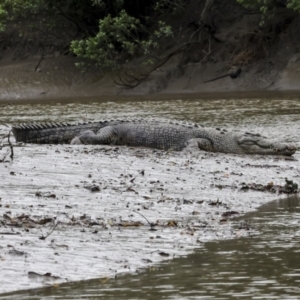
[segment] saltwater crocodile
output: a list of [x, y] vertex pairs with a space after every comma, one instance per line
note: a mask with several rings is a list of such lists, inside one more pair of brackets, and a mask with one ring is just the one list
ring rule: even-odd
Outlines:
[[53, 123], [39, 124], [22, 124], [14, 126], [12, 129], [17, 142], [45, 144], [60, 144], [64, 143], [79, 144], [101, 144], [116, 145], [139, 146], [154, 148], [165, 150], [173, 150], [180, 151], [192, 143], [197, 144], [200, 149], [205, 151], [214, 152], [245, 154], [289, 155], [293, 155], [297, 149], [293, 144], [279, 142], [270, 140], [258, 134], [236, 132], [218, 128], [208, 128], [198, 124], [179, 121], [173, 121], [162, 119], [117, 119], [111, 120], [78, 124]]

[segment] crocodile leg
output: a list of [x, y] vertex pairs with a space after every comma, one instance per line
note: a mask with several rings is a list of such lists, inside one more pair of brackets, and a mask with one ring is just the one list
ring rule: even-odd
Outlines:
[[102, 128], [95, 134], [92, 130], [88, 130], [84, 132], [78, 136], [73, 138], [73, 139], [70, 144], [114, 144], [117, 135], [115, 129], [111, 126], [107, 126]]

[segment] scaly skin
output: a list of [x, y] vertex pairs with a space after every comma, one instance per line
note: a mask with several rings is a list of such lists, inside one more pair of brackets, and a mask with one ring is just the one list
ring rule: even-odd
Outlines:
[[201, 150], [212, 152], [217, 152], [243, 154], [289, 155], [293, 155], [297, 149], [294, 145], [272, 141], [258, 134], [229, 132], [225, 130], [206, 128], [197, 124], [190, 124], [177, 121], [172, 121], [161, 119], [132, 119], [130, 120], [114, 120], [74, 125], [66, 124], [48, 124], [40, 125], [36, 124], [13, 126], [13, 132], [17, 141], [29, 143], [52, 144], [68, 143], [75, 144], [101, 144], [116, 145], [141, 146], [165, 150], [174, 150], [179, 151], [183, 149], [192, 142], [196, 142]]

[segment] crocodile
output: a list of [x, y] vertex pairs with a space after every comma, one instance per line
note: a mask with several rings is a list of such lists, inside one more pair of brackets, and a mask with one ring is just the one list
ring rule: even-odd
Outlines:
[[261, 135], [247, 132], [229, 131], [219, 128], [209, 128], [199, 124], [172, 120], [149, 118], [134, 118], [130, 119], [120, 119], [74, 124], [67, 123], [21, 124], [13, 126], [12, 130], [17, 142], [45, 144], [99, 144], [116, 145], [139, 146], [159, 149], [180, 151], [192, 144], [197, 145], [200, 150], [211, 152], [215, 152], [243, 154], [285, 155], [289, 156], [293, 155], [297, 149], [295, 145], [288, 143], [283, 143], [271, 140]]

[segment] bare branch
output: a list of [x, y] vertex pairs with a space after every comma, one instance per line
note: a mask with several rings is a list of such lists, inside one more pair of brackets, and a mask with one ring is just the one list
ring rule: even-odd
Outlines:
[[124, 70], [123, 74], [117, 74], [118, 80], [114, 80], [115, 84], [128, 88], [133, 88], [137, 86], [148, 78], [152, 72], [156, 70], [162, 66], [171, 58], [175, 55], [180, 53], [186, 51], [189, 46], [199, 44], [199, 42], [189, 42], [180, 46], [176, 49], [157, 62], [150, 70], [145, 73], [141, 73], [140, 75], [136, 76], [132, 74], [128, 74], [128, 72]]
[[140, 213], [136, 211], [132, 211], [140, 215], [141, 216], [147, 221], [151, 228], [149, 229], [152, 231], [156, 231], [156, 229], [154, 227], [157, 225], [155, 223], [151, 223], [145, 216]]
[[0, 142], [0, 148], [1, 150], [4, 146], [8, 146], [2, 144], [5, 138], [6, 139], [7, 137], [9, 148], [10, 146], [10, 150], [9, 150], [5, 153], [0, 161], [0, 162], [4, 162], [7, 156], [10, 154], [10, 157], [12, 161], [14, 157], [14, 151], [13, 144], [11, 142], [10, 138], [11, 130], [9, 133], [3, 136]]
[[47, 30], [46, 36], [43, 43], [42, 47], [42, 51], [40, 59], [38, 63], [35, 68], [35, 72], [36, 72], [41, 62], [44, 58], [45, 54], [45, 51], [46, 47], [45, 47], [49, 34]]
[[39, 237], [39, 239], [44, 240], [51, 235], [58, 225], [59, 223], [58, 221], [53, 228], [45, 237], [43, 236]]
[[14, 157], [14, 151], [13, 146], [10, 140], [10, 138], [11, 130], [8, 135], [8, 141], [10, 148], [10, 157], [12, 161]]

